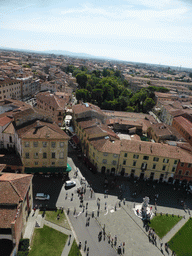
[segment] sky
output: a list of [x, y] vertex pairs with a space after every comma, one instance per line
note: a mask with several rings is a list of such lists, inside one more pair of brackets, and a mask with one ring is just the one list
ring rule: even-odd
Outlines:
[[80, 53], [85, 53], [97, 56], [104, 56], [126, 61], [150, 63], [157, 64], [192, 68], [192, 0], [98, 0], [78, 1], [72, 0], [68, 1], [64, 0], [0, 0], [0, 48], [7, 47], [28, 50], [63, 50]]

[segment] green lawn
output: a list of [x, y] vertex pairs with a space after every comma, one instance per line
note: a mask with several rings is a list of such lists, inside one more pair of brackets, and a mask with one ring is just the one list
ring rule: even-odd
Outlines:
[[177, 216], [172, 217], [172, 215], [168, 215], [168, 216], [163, 214], [162, 217], [159, 213], [157, 216], [153, 217], [149, 226], [154, 229], [156, 234], [161, 238], [165, 236], [182, 218]]
[[[68, 222], [64, 212], [62, 213], [61, 214], [61, 210], [56, 210], [58, 211], [46, 211], [45, 215], [45, 219], [48, 221], [52, 222], [65, 228], [70, 230], [70, 226]], [[58, 221], [57, 216], [59, 214], [60, 214], [60, 218]]]
[[61, 255], [62, 252], [65, 244], [68, 238], [68, 236], [49, 227], [44, 225], [44, 227], [42, 228], [35, 229], [31, 247], [33, 247], [32, 248], [29, 253], [29, 256], [48, 256], [46, 255], [52, 256]]
[[191, 256], [192, 254], [192, 219], [189, 219], [187, 222], [175, 235], [168, 243], [170, 248], [175, 251], [177, 256]]
[[68, 256], [81, 256], [81, 254], [78, 248], [76, 241], [74, 240], [72, 245], [71, 248], [70, 252], [69, 252]]

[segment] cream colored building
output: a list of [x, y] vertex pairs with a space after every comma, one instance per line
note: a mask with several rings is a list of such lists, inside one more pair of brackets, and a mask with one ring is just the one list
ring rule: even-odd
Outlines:
[[0, 81], [0, 99], [3, 99], [1, 100], [12, 98], [17, 99], [21, 99], [21, 82], [17, 80], [13, 79], [5, 78], [1, 78]]
[[23, 127], [17, 130], [18, 135], [21, 140], [21, 149], [22, 147], [21, 157], [24, 167], [26, 173], [61, 173], [67, 172], [71, 170], [67, 164], [68, 146], [68, 141], [69, 137], [55, 124], [47, 123], [40, 121], [36, 121], [31, 124]]

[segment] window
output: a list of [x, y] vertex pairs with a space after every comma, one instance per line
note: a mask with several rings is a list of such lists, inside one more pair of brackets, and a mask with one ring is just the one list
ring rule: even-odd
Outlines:
[[133, 158], [138, 159], [139, 157], [140, 156], [135, 154], [134, 153]]
[[33, 146], [36, 147], [38, 147], [38, 142], [33, 142]]
[[60, 147], [63, 148], [64, 146], [64, 142], [60, 142]]
[[112, 162], [113, 165], [116, 165], [117, 162], [114, 160]]
[[51, 142], [51, 147], [54, 148], [55, 148], [56, 144], [56, 142]]
[[179, 170], [178, 173], [180, 176], [182, 174], [182, 170]]
[[175, 159], [174, 164], [177, 164], [177, 160], [176, 161]]
[[38, 165], [38, 162], [35, 162], [35, 165]]
[[144, 161], [145, 160], [148, 160], [149, 158], [149, 156], [143, 156]]
[[165, 170], [166, 169], [166, 165], [163, 165], [162, 170]]
[[142, 170], [146, 170], [147, 168], [147, 163], [142, 163], [141, 168]]
[[136, 166], [136, 161], [133, 161], [133, 166]]
[[185, 175], [188, 176], [189, 175], [189, 171], [186, 171]]
[[59, 158], [62, 159], [64, 158], [64, 152], [60, 152], [59, 154]]
[[29, 159], [29, 152], [26, 152], [25, 154], [25, 158], [28, 159]]
[[173, 167], [172, 170], [172, 172], [175, 172], [175, 169], [177, 168]]
[[106, 153], [103, 153], [103, 156], [108, 156], [108, 153], [104, 152]]
[[191, 166], [191, 164], [188, 164], [188, 168], [192, 167]]
[[126, 160], [123, 160], [123, 165], [126, 165]]
[[125, 152], [124, 157], [127, 157], [127, 153], [126, 154]]
[[42, 144], [44, 148], [47, 147], [47, 142], [43, 142]]
[[163, 161], [163, 163], [169, 163], [169, 159], [168, 158], [164, 158]]
[[156, 164], [153, 164], [153, 165], [152, 169], [156, 169]]
[[55, 152], [53, 152], [51, 153], [52, 157], [52, 158], [56, 158], [56, 156]]
[[45, 152], [44, 151], [43, 156], [44, 159], [47, 158], [47, 153]]
[[9, 136], [9, 142], [12, 143], [12, 138], [13, 137]]
[[36, 153], [38, 152], [34, 153], [34, 158], [38, 158], [38, 153]]
[[159, 158], [158, 157], [154, 157], [153, 160], [154, 161], [158, 162], [159, 160]]
[[180, 166], [183, 167], [184, 165], [183, 161], [182, 163], [181, 161]]
[[107, 159], [103, 159], [102, 162], [103, 164], [107, 164]]
[[29, 147], [30, 145], [30, 143], [29, 142], [25, 142], [25, 147]]
[[113, 154], [113, 156], [115, 159], [118, 155], [117, 154]]
[[55, 165], [55, 162], [53, 162], [50, 164]]

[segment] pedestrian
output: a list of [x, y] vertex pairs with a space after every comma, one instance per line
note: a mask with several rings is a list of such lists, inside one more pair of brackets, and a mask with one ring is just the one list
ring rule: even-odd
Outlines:
[[123, 255], [125, 252], [125, 242], [123, 242]]
[[157, 246], [156, 240], [157, 238], [154, 234], [154, 244]]
[[88, 209], [88, 201], [86, 204], [86, 209]]
[[79, 249], [81, 249], [81, 242], [79, 242]]

